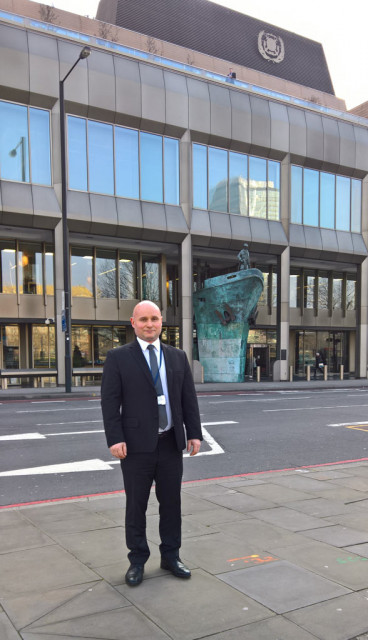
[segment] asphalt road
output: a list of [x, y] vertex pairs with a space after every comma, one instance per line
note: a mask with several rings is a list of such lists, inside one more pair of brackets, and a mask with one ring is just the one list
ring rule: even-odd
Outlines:
[[[368, 458], [368, 389], [351, 389], [213, 394], [198, 396], [205, 439], [199, 456], [184, 459], [184, 480], [195, 480], [272, 470]], [[110, 456], [104, 437], [99, 398], [73, 399], [67, 400], [6, 401], [0, 404], [0, 505], [20, 504], [51, 499], [96, 494], [121, 490], [123, 486], [120, 465]]]

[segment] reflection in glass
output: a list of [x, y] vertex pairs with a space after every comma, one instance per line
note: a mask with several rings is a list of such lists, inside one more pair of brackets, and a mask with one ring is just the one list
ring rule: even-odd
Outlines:
[[253, 217], [266, 218], [267, 214], [266, 188], [267, 184], [267, 164], [265, 159], [249, 156], [249, 216]]
[[267, 215], [268, 219], [275, 220], [279, 220], [280, 216], [280, 163], [268, 160], [268, 186], [267, 195], [268, 199], [267, 210]]
[[261, 269], [263, 275], [264, 283], [264, 284], [262, 292], [258, 302], [258, 306], [266, 306], [268, 303], [268, 292], [269, 274], [268, 270], [266, 271]]
[[7, 240], [9, 241], [4, 240], [0, 242], [0, 254], [1, 258], [0, 269], [0, 293], [15, 294], [16, 292], [16, 258], [15, 241]]
[[207, 209], [207, 147], [203, 146], [204, 145], [193, 144], [193, 208]]
[[45, 250], [45, 286], [47, 295], [54, 295], [54, 248], [50, 245], [46, 245]]
[[227, 212], [228, 208], [228, 202], [227, 189], [228, 181], [227, 152], [226, 150], [210, 147], [209, 146], [208, 153], [209, 181], [209, 209], [215, 211], [220, 211]]
[[164, 201], [169, 204], [179, 205], [179, 144], [178, 140], [164, 137], [164, 182], [165, 194]]
[[314, 298], [315, 280], [315, 276], [310, 275], [306, 275], [305, 278], [305, 287], [304, 294], [305, 304], [305, 308], [313, 309], [314, 307]]
[[99, 327], [93, 326], [93, 364], [96, 366], [103, 365], [106, 359], [107, 352], [113, 347], [112, 336], [112, 327]]
[[141, 184], [141, 199], [150, 201], [159, 202], [163, 202], [163, 185], [162, 150], [162, 137], [157, 135], [145, 133], [140, 133], [140, 140]]
[[160, 258], [156, 256], [145, 256], [142, 262], [142, 287], [143, 299], [158, 302], [160, 299]]
[[96, 256], [96, 290], [98, 298], [117, 298], [116, 291], [116, 252], [113, 250], [97, 249]]
[[328, 301], [329, 297], [328, 293], [329, 293], [328, 277], [319, 275], [318, 280], [318, 310], [324, 309], [328, 309], [329, 307]]
[[91, 330], [91, 326], [72, 326], [72, 361], [73, 367], [91, 366], [92, 364]]
[[123, 345], [126, 344], [126, 327], [113, 327], [113, 343], [112, 348], [115, 348]]
[[119, 252], [119, 271], [120, 293], [120, 299], [138, 299], [137, 286], [137, 257], [129, 255]]
[[138, 131], [126, 128], [115, 126], [115, 160], [116, 182], [116, 195], [129, 198], [139, 199], [139, 163], [138, 140]]
[[173, 264], [167, 264], [166, 275], [167, 307], [174, 307], [179, 306], [179, 275], [178, 266]]
[[303, 222], [305, 225], [318, 226], [319, 195], [319, 175], [318, 171], [309, 169], [304, 169], [304, 179], [303, 202]]
[[67, 120], [68, 124], [68, 181], [69, 189], [87, 191], [87, 153], [86, 130], [86, 121], [85, 119], [68, 116]]
[[54, 367], [56, 362], [55, 349], [55, 325], [32, 325], [32, 366], [35, 368], [47, 368]]
[[246, 155], [234, 152], [229, 152], [229, 209], [230, 213], [240, 214], [244, 216], [248, 215], [248, 158]]
[[98, 193], [114, 195], [114, 178], [113, 155], [113, 129], [112, 125], [102, 123], [93, 121], [88, 121], [88, 158], [89, 180], [89, 190]]
[[290, 306], [291, 308], [295, 308], [299, 307], [300, 303], [300, 274], [290, 274]]
[[71, 284], [72, 296], [79, 297], [93, 297], [93, 254], [91, 249], [80, 247], [73, 247], [71, 255]]
[[340, 176], [336, 176], [336, 229], [346, 231], [350, 231], [350, 179], [346, 177]]
[[335, 229], [335, 176], [332, 174], [321, 172], [320, 175], [320, 226], [326, 228], [331, 229]]
[[51, 185], [50, 139], [49, 116], [49, 112], [44, 110], [33, 108], [29, 108], [30, 130], [31, 164], [31, 174], [33, 183], [47, 185]]
[[354, 310], [356, 307], [356, 283], [355, 279], [352, 279], [348, 278], [346, 282], [346, 309], [349, 310]]
[[341, 309], [342, 307], [342, 300], [343, 282], [342, 277], [339, 278], [335, 277], [333, 278], [332, 287], [332, 308], [335, 309]]
[[28, 243], [19, 243], [18, 262], [19, 294], [35, 294], [40, 295], [43, 293], [42, 280], [42, 249], [41, 245]]
[[0, 101], [0, 161], [1, 179], [25, 182], [29, 182], [29, 171], [28, 130], [28, 111], [27, 107]]
[[277, 272], [273, 271], [272, 274], [272, 307], [276, 307], [277, 305]]
[[303, 175], [303, 171], [302, 167], [296, 166], [292, 166], [291, 169], [291, 222], [293, 223], [302, 224], [302, 196], [303, 190], [302, 185]]
[[351, 187], [352, 191], [351, 196], [351, 232], [361, 233], [361, 209], [362, 189], [362, 185], [361, 181], [352, 178], [351, 183]]
[[[0, 327], [0, 335], [2, 347], [2, 363], [0, 359], [0, 368], [9, 369], [19, 369], [19, 346], [20, 342], [19, 327], [18, 325], [8, 325]], [[0, 358], [1, 356], [1, 349], [0, 351]]]

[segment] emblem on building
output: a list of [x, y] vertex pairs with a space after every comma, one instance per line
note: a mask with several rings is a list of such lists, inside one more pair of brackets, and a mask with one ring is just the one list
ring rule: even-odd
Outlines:
[[263, 30], [259, 33], [258, 38], [258, 49], [260, 53], [266, 60], [271, 61], [277, 63], [281, 62], [284, 58], [285, 50], [284, 43], [281, 37], [275, 35], [267, 32]]

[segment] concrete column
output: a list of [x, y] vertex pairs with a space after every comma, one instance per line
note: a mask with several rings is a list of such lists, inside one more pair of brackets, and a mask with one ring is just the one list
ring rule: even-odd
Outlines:
[[274, 379], [283, 380], [288, 380], [289, 354], [289, 337], [290, 315], [289, 285], [290, 263], [290, 247], [287, 247], [278, 258], [278, 285], [277, 308], [277, 359], [279, 363], [278, 371], [276, 368]]
[[55, 280], [55, 320], [56, 342], [56, 355], [58, 374], [58, 384], [61, 385], [65, 384], [65, 334], [62, 330], [61, 322], [62, 302], [64, 289], [63, 274], [63, 244], [62, 223], [61, 219], [54, 231], [55, 249], [54, 258]]
[[181, 276], [181, 314], [182, 312], [181, 325], [182, 347], [186, 354], [191, 365], [192, 363], [193, 329], [192, 291], [192, 281], [193, 277], [192, 272], [192, 251], [191, 236], [188, 234], [181, 244], [181, 262], [180, 266]]
[[356, 348], [355, 352], [356, 360], [356, 365], [355, 369], [356, 373], [356, 378], [366, 378], [367, 374], [367, 359], [368, 337], [368, 258], [366, 258], [358, 268], [358, 272], [356, 298], [357, 307], [356, 309], [357, 319], [356, 342]]

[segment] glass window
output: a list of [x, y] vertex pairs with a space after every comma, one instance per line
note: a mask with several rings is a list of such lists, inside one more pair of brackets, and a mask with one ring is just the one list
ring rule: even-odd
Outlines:
[[280, 163], [272, 161], [268, 161], [268, 212], [268, 219], [275, 220], [279, 220], [280, 216]]
[[171, 265], [167, 264], [166, 272], [167, 304], [168, 307], [175, 307], [179, 305], [179, 274], [177, 265]]
[[249, 216], [253, 216], [261, 218], [266, 218], [267, 216], [266, 204], [267, 168], [267, 163], [265, 159], [249, 156]]
[[105, 361], [107, 353], [113, 346], [112, 337], [113, 339], [113, 332], [112, 327], [93, 327], [93, 364], [96, 366], [103, 365]]
[[50, 138], [49, 112], [41, 109], [30, 108], [29, 112], [30, 124], [31, 167], [31, 172], [32, 182], [45, 185], [51, 185]]
[[89, 179], [89, 190], [93, 192], [114, 195], [114, 178], [113, 155], [113, 129], [112, 125], [102, 123], [93, 121], [88, 121], [88, 157]]
[[164, 172], [165, 202], [169, 204], [179, 205], [179, 141], [171, 138], [164, 138]]
[[314, 307], [314, 298], [315, 280], [315, 276], [311, 275], [306, 275], [305, 278], [305, 308], [308, 308], [313, 309]]
[[319, 195], [319, 175], [318, 171], [308, 169], [304, 169], [304, 179], [303, 202], [303, 222], [305, 225], [318, 226]]
[[141, 199], [158, 202], [163, 202], [163, 183], [162, 160], [162, 137], [157, 135], [145, 133], [140, 133], [140, 151], [141, 173]]
[[303, 172], [302, 167], [292, 166], [291, 169], [291, 222], [293, 223], [302, 224], [302, 198], [303, 188], [302, 190]]
[[229, 211], [232, 213], [240, 214], [245, 216], [248, 215], [248, 157], [243, 154], [233, 152], [229, 152]]
[[27, 107], [0, 101], [0, 156], [1, 178], [7, 180], [11, 180], [25, 182], [29, 182], [28, 123], [28, 111]]
[[204, 209], [208, 209], [207, 202], [207, 147], [203, 146], [204, 145], [193, 144], [193, 204], [194, 208]]
[[113, 327], [113, 348], [115, 348], [123, 345], [126, 344], [126, 327]]
[[343, 281], [342, 277], [335, 277], [333, 278], [332, 297], [332, 308], [335, 309], [341, 309], [342, 307], [342, 297], [343, 285]]
[[92, 366], [91, 327], [87, 326], [72, 326], [72, 339], [73, 367]]
[[120, 127], [115, 127], [115, 160], [116, 182], [116, 195], [128, 198], [139, 199], [139, 163], [138, 140], [138, 132], [131, 129]]
[[116, 298], [117, 296], [116, 292], [117, 288], [116, 271], [116, 252], [113, 250], [97, 249], [96, 254], [96, 290], [98, 298]]
[[277, 305], [277, 274], [276, 272], [272, 272], [272, 307], [276, 307]]
[[19, 346], [20, 342], [19, 329], [19, 325], [10, 325], [6, 326], [0, 327], [0, 331], [2, 350], [2, 362], [0, 361], [1, 367], [5, 369], [15, 369], [19, 368]]
[[137, 257], [119, 252], [119, 271], [120, 293], [120, 299], [138, 299], [137, 286]]
[[356, 307], [356, 283], [355, 279], [348, 278], [346, 282], [346, 309], [349, 310], [354, 310]]
[[46, 245], [45, 250], [45, 279], [46, 295], [54, 295], [54, 249], [51, 245]]
[[300, 274], [296, 273], [290, 275], [290, 308], [296, 308], [300, 306]]
[[0, 254], [1, 258], [0, 271], [0, 293], [15, 294], [16, 292], [16, 256], [15, 241], [8, 241], [4, 240], [0, 242]]
[[20, 294], [37, 294], [39, 295], [43, 293], [42, 280], [42, 250], [41, 245], [39, 245], [28, 243], [19, 243], [18, 262], [18, 267], [19, 289]]
[[335, 176], [332, 174], [321, 172], [320, 175], [320, 226], [326, 228], [331, 229], [335, 229]]
[[263, 275], [264, 283], [263, 289], [260, 297], [258, 301], [258, 306], [266, 306], [268, 303], [268, 292], [269, 274], [268, 269], [266, 272], [265, 268], [260, 268], [260, 271], [261, 269]]
[[350, 231], [350, 179], [346, 177], [340, 176], [336, 176], [336, 229], [346, 231]]
[[49, 368], [55, 366], [56, 359], [55, 352], [55, 325], [32, 325], [32, 359], [34, 368]]
[[351, 183], [351, 187], [352, 191], [351, 198], [351, 232], [361, 233], [361, 205], [362, 189], [362, 185], [361, 181], [352, 178]]
[[91, 249], [80, 247], [73, 247], [71, 257], [71, 284], [72, 296], [79, 297], [93, 297], [93, 254]]
[[329, 309], [328, 298], [328, 292], [329, 286], [328, 275], [324, 276], [320, 275], [318, 278], [318, 309]]
[[156, 302], [160, 301], [160, 258], [156, 256], [145, 256], [142, 261], [142, 295], [143, 299]]
[[68, 124], [68, 181], [69, 189], [87, 191], [87, 153], [86, 130], [86, 121], [85, 119], [68, 116], [67, 120]]
[[208, 152], [208, 163], [209, 171], [208, 175], [209, 179], [209, 209], [215, 211], [220, 211], [227, 212], [228, 208], [228, 201], [227, 190], [228, 178], [227, 157], [228, 155], [226, 150], [209, 147]]

